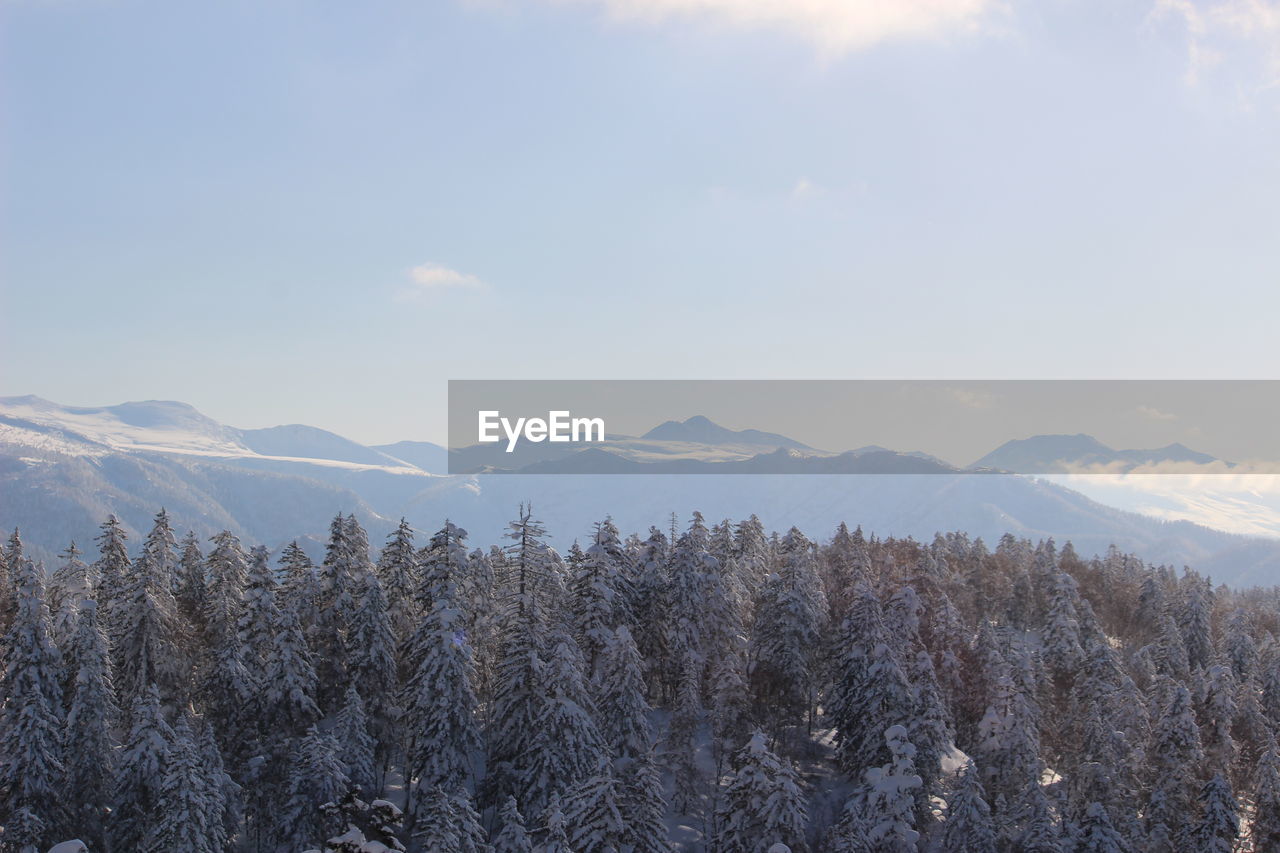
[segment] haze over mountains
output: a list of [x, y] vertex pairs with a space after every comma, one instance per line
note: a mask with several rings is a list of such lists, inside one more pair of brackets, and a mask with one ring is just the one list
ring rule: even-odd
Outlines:
[[[32, 551], [48, 559], [73, 539], [89, 551], [99, 523], [111, 512], [119, 516], [133, 535], [146, 529], [157, 507], [166, 506], [176, 525], [206, 536], [223, 528], [276, 549], [301, 531], [310, 531], [315, 552], [333, 514], [352, 511], [380, 538], [403, 516], [420, 529], [435, 529], [446, 516], [472, 531], [479, 541], [497, 541], [519, 502], [531, 501], [559, 546], [585, 535], [606, 506], [622, 530], [640, 529], [671, 510], [686, 518], [695, 508], [715, 517], [743, 517], [756, 512], [770, 529], [833, 529], [841, 519], [877, 534], [931, 538], [935, 531], [961, 529], [992, 542], [1006, 531], [1023, 537], [1070, 540], [1086, 555], [1115, 544], [1155, 562], [1189, 563], [1227, 583], [1273, 583], [1280, 575], [1280, 540], [1239, 536], [1179, 520], [1170, 522], [1106, 506], [1067, 488], [1023, 476], [974, 475], [922, 453], [899, 453], [874, 446], [832, 454], [768, 432], [727, 430], [704, 417], [662, 424], [639, 438], [611, 437], [606, 449], [572, 450], [557, 457], [504, 460], [528, 471], [520, 476], [445, 476], [446, 450], [429, 442], [405, 441], [373, 448], [304, 424], [244, 431], [218, 423], [183, 403], [155, 401], [104, 407], [67, 407], [35, 397], [0, 398], [0, 524], [20, 527]], [[1203, 456], [1179, 447], [1150, 451], [1114, 451], [1085, 436], [1042, 436], [1003, 445], [978, 463], [1011, 471], [1076, 451], [1075, 460], [1111, 462]], [[563, 476], [577, 466], [627, 475]], [[699, 471], [703, 476], [670, 477], [636, 472]]]

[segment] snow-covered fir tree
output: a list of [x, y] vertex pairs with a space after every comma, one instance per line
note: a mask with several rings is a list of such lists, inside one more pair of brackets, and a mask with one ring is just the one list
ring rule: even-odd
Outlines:
[[905, 725], [911, 720], [913, 705], [910, 686], [903, 673], [884, 624], [880, 602], [869, 586], [863, 583], [853, 594], [853, 601], [841, 629], [837, 646], [834, 678], [828, 701], [828, 712], [837, 729], [837, 760], [844, 771], [855, 778], [864, 770], [888, 763], [889, 756], [883, 733], [893, 725]]
[[51, 615], [51, 633], [55, 643], [60, 648], [65, 648], [72, 643], [78, 624], [78, 613], [82, 603], [95, 598], [96, 577], [93, 568], [81, 559], [81, 553], [73, 540], [62, 554], [62, 561], [49, 579], [46, 589], [46, 603]]
[[543, 813], [540, 830], [537, 834], [537, 842], [534, 846], [534, 853], [575, 853], [575, 848], [570, 844], [568, 828], [559, 793], [553, 793]]
[[806, 804], [796, 771], [790, 762], [769, 750], [764, 733], [758, 730], [735, 756], [735, 765], [725, 787], [718, 817], [717, 849], [730, 853], [747, 853], [751, 851], [766, 850], [773, 844], [784, 844], [797, 853], [807, 850], [805, 830], [808, 818]]
[[104, 844], [105, 824], [115, 792], [113, 783], [117, 746], [114, 735], [119, 718], [106, 635], [100, 624], [96, 601], [88, 600], [79, 605], [77, 631], [66, 658], [68, 670], [74, 674], [66, 720], [65, 762], [66, 768], [66, 791], [73, 810], [72, 821], [79, 837], [99, 846]]
[[11, 548], [12, 572], [16, 605], [5, 644], [0, 695], [5, 696], [0, 708], [0, 805], [8, 816], [0, 843], [17, 851], [26, 845], [47, 846], [55, 842], [66, 827], [66, 801], [62, 798], [65, 782], [62, 700], [61, 657], [52, 640], [41, 569]]
[[491, 846], [493, 853], [532, 853], [532, 843], [525, 826], [524, 821], [514, 797], [508, 797], [499, 813], [500, 829], [493, 838]]
[[330, 837], [342, 829], [332, 810], [325, 810], [324, 805], [337, 803], [351, 790], [351, 781], [344, 762], [339, 754], [339, 746], [335, 739], [312, 726], [298, 743], [292, 757], [286, 804], [280, 820], [280, 837], [300, 843], [309, 841], [313, 844]]
[[895, 853], [914, 853], [918, 850], [921, 834], [916, 828], [917, 796], [923, 784], [914, 764], [915, 748], [908, 738], [907, 728], [897, 724], [885, 731], [884, 737], [893, 761], [883, 767], [871, 768], [865, 773], [863, 783], [846, 805], [844, 816], [833, 831], [832, 845], [848, 850], [864, 845], [869, 849], [891, 851]]
[[374, 714], [381, 718], [394, 716], [397, 711], [394, 705], [396, 677], [396, 643], [387, 607], [387, 599], [376, 574], [370, 569], [365, 569], [358, 582], [359, 591], [358, 604], [350, 624], [347, 672], [351, 681], [367, 699], [367, 703]]
[[422, 793], [421, 813], [414, 832], [414, 840], [421, 850], [438, 851], [442, 853], [483, 853], [488, 850], [478, 818], [466, 793], [450, 794], [438, 786], [433, 786]]
[[1200, 793], [1200, 817], [1193, 834], [1195, 848], [1204, 853], [1231, 853], [1235, 848], [1239, 834], [1238, 804], [1228, 781], [1223, 774], [1217, 773], [1205, 784]]
[[[175, 545], [167, 514], [134, 544], [118, 519], [106, 522], [92, 566], [68, 549], [47, 586], [20, 534], [0, 548], [0, 653], [6, 666], [0, 710], [0, 848], [78, 837], [92, 849], [143, 850], [161, 845], [252, 853], [281, 850], [454, 849], [496, 849], [652, 853], [703, 844], [714, 850], [880, 850], [1123, 851], [1264, 850], [1280, 845], [1280, 641], [1280, 605], [1273, 589], [1232, 590], [1113, 549], [1096, 557], [1010, 535], [992, 552], [960, 532], [926, 540], [862, 535], [849, 523], [823, 544], [794, 529], [771, 535], [758, 520], [659, 524], [625, 538], [609, 520], [574, 531], [591, 545], [564, 561], [524, 507], [503, 547], [467, 544], [465, 531], [448, 522], [415, 553], [412, 529], [394, 525], [375, 567], [363, 528], [345, 513], [332, 523], [325, 562], [317, 569], [297, 540], [278, 559], [227, 532]], [[445, 816], [446, 841], [432, 841], [433, 811]], [[977, 764], [954, 776], [967, 755]]]
[[[95, 538], [99, 551], [99, 557], [93, 565], [98, 582], [95, 592], [99, 604], [103, 627], [109, 637], [114, 636], [116, 616], [122, 593], [122, 587], [132, 565], [128, 553], [127, 543], [128, 537], [116, 515], [110, 515], [100, 527], [100, 534]], [[11, 573], [16, 567], [12, 562], [8, 565]]]
[[702, 773], [697, 758], [699, 735], [703, 713], [700, 695], [700, 668], [693, 654], [688, 652], [664, 743], [667, 764], [674, 778], [674, 796], [672, 804], [677, 813], [692, 816], [700, 814], [700, 800], [703, 787]]
[[166, 853], [175, 849], [193, 853], [218, 853], [225, 849], [226, 840], [221, 825], [221, 811], [216, 792], [212, 790], [186, 718], [181, 716], [173, 730], [173, 736], [166, 753], [164, 774], [161, 782], [157, 819], [146, 835], [141, 849], [147, 853]]
[[364, 701], [356, 687], [352, 685], [347, 690], [342, 707], [336, 718], [332, 732], [337, 748], [337, 754], [344, 767], [345, 773], [350, 783], [368, 795], [377, 794], [376, 740], [370, 732], [370, 724]]
[[1099, 802], [1092, 802], [1088, 806], [1083, 819], [1077, 831], [1077, 840], [1074, 849], [1080, 853], [1125, 853], [1127, 847], [1122, 836], [1112, 825], [1106, 809]]
[[479, 725], [476, 714], [477, 700], [472, 688], [473, 659], [464, 627], [464, 616], [456, 599], [456, 587], [447, 577], [439, 582], [428, 613], [412, 639], [421, 659], [405, 687], [400, 703], [404, 710], [403, 722], [409, 733], [409, 746], [406, 758], [409, 778], [416, 779], [419, 789], [457, 790], [467, 782], [472, 772], [472, 755], [480, 749]]
[[114, 805], [109, 826], [111, 849], [124, 850], [140, 849], [158, 821], [163, 800], [162, 785], [165, 775], [167, 755], [175, 734], [163, 717], [158, 689], [153, 684], [133, 700], [130, 715], [130, 729], [123, 743], [116, 776]]
[[188, 532], [180, 542], [180, 553], [174, 581], [174, 595], [179, 612], [184, 620], [196, 630], [203, 630], [203, 618], [207, 605], [207, 581], [205, 575], [205, 560], [200, 548], [200, 541], [194, 532]]
[[380, 553], [376, 568], [377, 577], [389, 602], [388, 617], [395, 640], [398, 646], [403, 644], [417, 627], [421, 616], [417, 594], [421, 580], [412, 527], [402, 518]]
[[579, 850], [621, 850], [627, 836], [627, 827], [620, 809], [622, 792], [611, 767], [603, 766], [599, 771], [567, 790], [564, 800], [564, 812], [571, 846]]
[[943, 849], [976, 853], [996, 853], [996, 838], [989, 805], [986, 800], [978, 769], [971, 760], [961, 772], [956, 790], [948, 800], [941, 836]]
[[166, 701], [181, 694], [186, 673], [186, 661], [180, 650], [182, 630], [172, 589], [177, 556], [175, 552], [176, 542], [165, 511], [161, 510], [156, 516], [154, 526], [146, 538], [141, 556], [128, 574], [119, 579], [120, 589], [109, 634], [116, 663], [116, 683], [122, 697], [129, 699], [138, 695], [152, 683], [157, 685]]

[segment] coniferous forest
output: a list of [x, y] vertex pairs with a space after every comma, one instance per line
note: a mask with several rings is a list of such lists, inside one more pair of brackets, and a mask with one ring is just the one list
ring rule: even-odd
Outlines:
[[767, 532], [756, 518], [709, 525], [698, 512], [625, 537], [606, 517], [562, 555], [529, 510], [521, 508], [504, 542], [481, 546], [451, 523], [430, 534], [401, 527], [374, 548], [354, 516], [337, 516], [318, 565], [295, 542], [276, 556], [224, 532], [206, 541], [176, 534], [163, 510], [142, 542], [131, 542], [113, 516], [89, 552], [73, 546], [49, 569], [25, 557], [19, 531], [1, 551], [0, 849], [80, 851], [407, 851], [538, 853], [985, 851], [1047, 853], [1280, 851], [1280, 589], [1231, 591], [1188, 569], [1148, 565], [1136, 554], [1078, 555], [1070, 545], [1005, 537], [993, 546], [952, 532], [928, 542], [867, 536], [860, 530]]

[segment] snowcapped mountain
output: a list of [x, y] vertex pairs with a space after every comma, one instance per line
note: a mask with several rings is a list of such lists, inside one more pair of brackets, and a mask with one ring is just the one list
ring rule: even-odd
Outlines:
[[[758, 515], [768, 527], [784, 530], [793, 525], [821, 538], [843, 520], [878, 534], [930, 538], [935, 531], [961, 529], [992, 542], [1006, 531], [1033, 539], [1071, 540], [1083, 554], [1100, 552], [1112, 543], [1157, 562], [1194, 565], [1223, 581], [1268, 583], [1280, 576], [1280, 541], [1239, 536], [1184, 521], [1167, 521], [1106, 506], [1068, 488], [1028, 477], [968, 474], [925, 456], [868, 448], [836, 454], [782, 446], [741, 445], [741, 432], [731, 445], [653, 438], [615, 438], [602, 450], [576, 451], [548, 464], [547, 471], [598, 470], [603, 460], [581, 454], [606, 454], [611, 473], [441, 476], [446, 450], [423, 441], [367, 447], [321, 429], [297, 425], [250, 431], [222, 425], [181, 402], [147, 402], [95, 408], [62, 406], [34, 397], [0, 398], [0, 525], [20, 526], [32, 551], [48, 560], [74, 538], [87, 551], [105, 515], [116, 513], [136, 541], [161, 505], [168, 509], [176, 527], [207, 536], [223, 528], [274, 548], [297, 535], [309, 535], [316, 551], [332, 515], [352, 511], [368, 526], [375, 543], [403, 516], [421, 530], [434, 530], [447, 518], [471, 530], [477, 541], [497, 542], [518, 503], [531, 501], [559, 547], [587, 534], [593, 522], [610, 513], [622, 529], [644, 531], [654, 518], [700, 510], [715, 518]], [[664, 477], [643, 472], [685, 469], [703, 476]], [[695, 423], [699, 434], [715, 438], [722, 428]]]
[[1078, 434], [1074, 435], [1041, 435], [1009, 441], [974, 463], [971, 468], [988, 468], [1017, 473], [1070, 473], [1085, 468], [1105, 468], [1119, 472], [1162, 463], [1189, 463], [1193, 465], [1205, 465], [1218, 461], [1212, 456], [1192, 450], [1179, 443], [1156, 449], [1115, 450], [1089, 435]]

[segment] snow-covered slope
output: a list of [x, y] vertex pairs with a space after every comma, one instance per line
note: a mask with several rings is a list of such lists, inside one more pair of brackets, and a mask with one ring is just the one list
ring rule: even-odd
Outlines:
[[221, 425], [184, 403], [169, 401], [134, 402], [104, 407], [78, 407], [62, 406], [35, 396], [0, 398], [0, 421], [6, 428], [2, 436], [7, 441], [42, 443], [36, 436], [45, 436], [66, 452], [100, 455], [104, 450], [149, 451], [206, 455], [241, 455], [248, 452], [236, 430]]
[[270, 460], [363, 470], [371, 468], [404, 474], [427, 473], [409, 463], [351, 441], [336, 434], [305, 425], [289, 425], [263, 429], [242, 430], [220, 424], [187, 404], [173, 401], [143, 401], [103, 407], [67, 407], [33, 396], [0, 398], [0, 441], [12, 445], [26, 445], [68, 455], [98, 457], [110, 452], [180, 454], [236, 460]]

